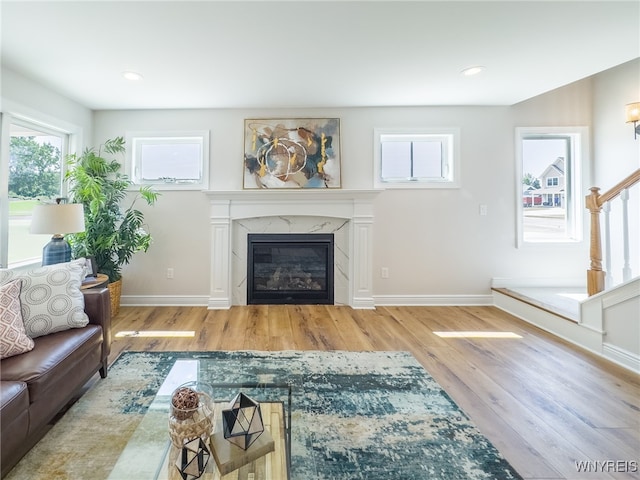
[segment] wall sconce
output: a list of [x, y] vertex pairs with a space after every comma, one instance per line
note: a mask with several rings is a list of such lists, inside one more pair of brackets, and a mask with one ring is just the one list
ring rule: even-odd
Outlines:
[[634, 139], [637, 139], [638, 135], [640, 135], [640, 125], [637, 124], [640, 120], [640, 102], [636, 102], [634, 103], [630, 103], [625, 106], [626, 119], [626, 123], [630, 123], [633, 122], [634, 128]]
[[38, 234], [50, 233], [54, 235], [51, 240], [43, 249], [42, 266], [59, 263], [71, 261], [71, 247], [64, 238], [64, 234], [81, 232], [85, 230], [84, 215], [83, 204], [73, 204], [61, 203], [62, 199], [56, 199], [57, 204], [41, 204], [36, 206], [33, 211], [30, 232]]

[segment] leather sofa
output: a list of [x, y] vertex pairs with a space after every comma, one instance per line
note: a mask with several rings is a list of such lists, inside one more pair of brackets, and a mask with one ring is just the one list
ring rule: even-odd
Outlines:
[[86, 313], [90, 323], [85, 327], [71, 329], [34, 338], [35, 347], [31, 351], [0, 360], [0, 413], [1, 477], [5, 476], [15, 465], [47, 432], [54, 417], [70, 402], [80, 396], [86, 383], [98, 372], [102, 378], [106, 378], [111, 342], [111, 320], [109, 291], [105, 287], [83, 290]]

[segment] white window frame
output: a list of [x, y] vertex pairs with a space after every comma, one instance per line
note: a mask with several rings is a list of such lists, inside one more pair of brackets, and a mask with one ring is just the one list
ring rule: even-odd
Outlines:
[[[209, 185], [209, 130], [199, 131], [134, 131], [126, 133], [127, 155], [125, 165], [126, 171], [135, 186], [148, 185], [152, 186], [157, 190], [207, 190]], [[200, 147], [200, 179], [194, 179], [147, 179], [140, 178], [141, 171], [140, 166], [142, 161], [141, 152], [141, 145], [156, 145], [176, 143], [198, 143]]]
[[[374, 189], [425, 189], [460, 188], [460, 129], [452, 127], [435, 127], [431, 128], [374, 128]], [[407, 141], [418, 141], [427, 139], [441, 142], [442, 146], [444, 177], [411, 178], [387, 180], [382, 178], [382, 145], [385, 137], [394, 137]]]
[[11, 111], [0, 113], [0, 137], [2, 141], [0, 147], [0, 268], [24, 268], [39, 264], [42, 258], [40, 254], [37, 258], [27, 259], [17, 262], [9, 263], [8, 259], [9, 221], [9, 199], [8, 195], [10, 143], [11, 137], [10, 129], [12, 124], [23, 126], [62, 137], [61, 160], [61, 184], [60, 195], [64, 197], [67, 192], [67, 185], [64, 179], [67, 169], [66, 156], [76, 150], [82, 139], [82, 130], [77, 126], [64, 121], [53, 118], [39, 119], [38, 115], [24, 114], [16, 111], [10, 106]]
[[[569, 127], [519, 127], [515, 129], [516, 162], [515, 177], [517, 217], [516, 226], [516, 247], [520, 248], [533, 246], [574, 244], [583, 242], [586, 236], [584, 229], [586, 210], [584, 199], [589, 190], [590, 180], [589, 176], [590, 168], [589, 129], [585, 127], [567, 126]], [[569, 180], [565, 176], [565, 191], [572, 191], [571, 197], [566, 194], [567, 212], [571, 223], [568, 235], [562, 239], [525, 241], [523, 220], [524, 210], [522, 199], [523, 193], [522, 182], [523, 174], [523, 154], [522, 141], [527, 137], [543, 137], [546, 136], [552, 137], [563, 136], [568, 136], [572, 138], [572, 172]]]

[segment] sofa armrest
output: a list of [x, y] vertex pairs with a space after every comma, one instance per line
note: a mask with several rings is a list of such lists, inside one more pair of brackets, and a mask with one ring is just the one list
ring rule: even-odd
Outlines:
[[89, 323], [102, 326], [103, 332], [103, 359], [109, 355], [112, 340], [111, 321], [111, 306], [109, 290], [106, 288], [92, 288], [83, 290], [85, 305], [85, 311], [89, 318]]

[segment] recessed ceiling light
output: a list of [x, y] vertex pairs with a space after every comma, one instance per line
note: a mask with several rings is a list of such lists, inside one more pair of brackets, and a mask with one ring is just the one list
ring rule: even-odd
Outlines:
[[473, 67], [464, 68], [466, 69], [462, 70], [461, 74], [465, 76], [471, 76], [476, 75], [485, 70], [485, 66], [471, 66]]
[[132, 81], [138, 81], [143, 79], [142, 75], [138, 73], [131, 71], [126, 71], [122, 73], [122, 76], [126, 79]]

